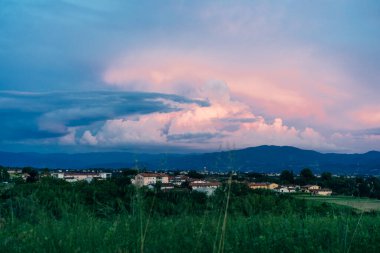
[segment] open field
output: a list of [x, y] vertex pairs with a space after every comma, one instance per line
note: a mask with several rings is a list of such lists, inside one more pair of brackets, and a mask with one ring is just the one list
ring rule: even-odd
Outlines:
[[37, 183], [20, 183], [6, 189], [0, 194], [0, 252], [164, 252], [316, 252], [379, 252], [380, 244], [380, 212], [359, 214], [350, 207], [322, 202], [309, 196], [295, 196], [263, 190], [251, 190], [242, 184], [223, 185], [208, 197], [202, 193], [187, 191], [153, 191], [119, 183], [115, 181], [103, 181], [68, 183], [62, 180], [46, 178]]
[[318, 196], [305, 195], [301, 195], [296, 197], [308, 200], [314, 200], [323, 202], [330, 203], [347, 206], [354, 208], [358, 210], [367, 212], [372, 211], [380, 211], [380, 200], [374, 199], [364, 198], [345, 196]]

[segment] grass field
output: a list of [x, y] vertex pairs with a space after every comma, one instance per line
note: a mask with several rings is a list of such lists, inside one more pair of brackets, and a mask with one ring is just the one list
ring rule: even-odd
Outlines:
[[330, 203], [347, 206], [352, 207], [358, 210], [367, 212], [374, 211], [380, 211], [380, 200], [374, 199], [364, 198], [345, 196], [318, 196], [305, 195], [301, 195], [296, 197], [308, 200], [313, 200]]
[[[200, 193], [179, 191], [167, 192], [154, 192], [144, 188], [138, 189], [133, 186], [119, 186], [112, 181], [103, 181], [91, 183], [77, 183], [71, 184], [51, 179], [37, 183], [17, 184], [0, 194], [0, 252], [14, 253], [33, 252], [121, 252], [158, 252], [206, 252], [210, 253], [235, 252], [293, 252], [327, 252], [331, 253], [380, 252], [380, 212], [360, 213], [355, 211], [346, 203], [357, 204], [362, 208], [371, 200], [343, 197], [319, 197], [279, 194], [268, 191], [253, 191], [239, 184], [232, 184], [227, 188], [220, 188], [210, 197]], [[337, 200], [346, 205], [336, 205]]]

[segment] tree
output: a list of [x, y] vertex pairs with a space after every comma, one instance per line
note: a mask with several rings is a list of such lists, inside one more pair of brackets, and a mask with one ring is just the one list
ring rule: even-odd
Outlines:
[[41, 170], [41, 174], [45, 176], [50, 176], [50, 170], [47, 168], [45, 168]]
[[294, 182], [294, 176], [293, 171], [285, 170], [283, 170], [280, 175], [280, 180], [282, 183], [289, 184], [293, 184]]
[[330, 181], [332, 178], [332, 174], [329, 172], [323, 172], [321, 175], [321, 179], [325, 181]]
[[189, 181], [185, 180], [187, 181], [181, 183], [181, 188], [187, 188], [185, 189], [190, 188], [189, 183], [190, 185]]
[[314, 179], [314, 175], [312, 171], [308, 168], [306, 168], [302, 170], [301, 169], [300, 176], [306, 179]]
[[263, 177], [263, 174], [254, 172], [250, 172], [245, 175], [248, 177], [249, 177], [253, 178], [258, 179]]
[[192, 170], [188, 172], [188, 176], [191, 178], [199, 179], [203, 179], [205, 176], [201, 174], [194, 170]]
[[122, 174], [124, 175], [122, 176], [134, 176], [138, 174], [138, 170], [134, 169], [125, 169], [127, 170], [123, 170]]
[[315, 179], [315, 177], [313, 173], [309, 168], [304, 168], [306, 169], [301, 170], [300, 175], [300, 180], [301, 184], [305, 184], [309, 183]]
[[157, 181], [155, 185], [154, 184], [154, 188], [156, 192], [161, 191], [162, 183], [161, 181]]
[[1, 166], [0, 167], [0, 182], [7, 182], [9, 180], [10, 176], [8, 172], [7, 173], [7, 169]]
[[22, 173], [25, 173], [29, 175], [26, 180], [26, 182], [30, 183], [35, 182], [38, 180], [38, 175], [39, 177], [38, 171], [30, 167], [25, 167], [22, 169]]

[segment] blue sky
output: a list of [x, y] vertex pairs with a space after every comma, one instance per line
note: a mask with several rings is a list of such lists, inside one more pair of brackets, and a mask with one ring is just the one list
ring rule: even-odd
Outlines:
[[60, 1], [31, 0], [15, 1], [3, 0], [0, 4], [0, 112], [1, 118], [0, 149], [16, 151], [59, 151], [68, 152], [137, 149], [149, 152], [162, 152], [175, 150], [180, 152], [216, 150], [233, 146], [239, 148], [266, 144], [295, 146], [323, 151], [346, 152], [363, 152], [374, 149], [380, 151], [380, 78], [378, 74], [380, 54], [380, 3], [376, 1], [127, 1], [72, 0]]

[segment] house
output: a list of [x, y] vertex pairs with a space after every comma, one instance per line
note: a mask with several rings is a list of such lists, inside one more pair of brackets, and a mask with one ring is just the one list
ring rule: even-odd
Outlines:
[[332, 194], [332, 190], [330, 189], [324, 188], [322, 189], [312, 190], [309, 192], [313, 195], [329, 196]]
[[300, 191], [301, 187], [298, 185], [286, 185], [286, 186], [289, 190], [290, 193], [294, 193]]
[[249, 183], [248, 186], [250, 189], [264, 189], [273, 190], [280, 186], [279, 185], [275, 183], [263, 182], [258, 183], [254, 182], [256, 183]]
[[11, 179], [16, 178], [21, 178], [25, 181], [28, 176], [28, 174], [24, 173], [23, 174], [21, 169], [8, 169], [7, 171]]
[[313, 190], [317, 190], [321, 189], [321, 187], [317, 185], [305, 185], [301, 187], [301, 190], [304, 192], [309, 193]]
[[106, 179], [110, 179], [112, 174], [111, 173], [103, 172], [76, 172], [70, 171], [68, 172], [55, 172], [51, 173], [51, 176], [55, 178], [62, 179], [69, 182], [73, 182], [82, 181], [84, 180], [90, 182], [94, 179], [102, 180]]
[[278, 187], [279, 185], [275, 183], [269, 183], [267, 186], [269, 190], [272, 190]]
[[275, 192], [284, 193], [294, 193], [296, 192], [297, 186], [289, 185], [282, 185], [284, 186], [279, 186], [273, 190], [277, 191]]
[[174, 189], [174, 184], [170, 183], [162, 183], [160, 189], [164, 191], [170, 190]]
[[8, 169], [7, 171], [10, 176], [15, 175], [17, 175], [22, 174], [22, 170], [20, 169]]
[[169, 183], [169, 177], [167, 174], [161, 173], [140, 173], [135, 176], [134, 183], [137, 187], [147, 186], [150, 185], [154, 185], [158, 182], [165, 184]]
[[214, 192], [221, 184], [220, 182], [212, 181], [202, 181], [198, 180], [196, 181], [190, 182], [189, 186], [192, 190], [206, 193], [209, 196], [213, 194]]
[[276, 188], [275, 191], [281, 193], [290, 193], [290, 191], [288, 187], [284, 186], [280, 186]]
[[194, 191], [194, 189], [205, 188], [218, 188], [221, 184], [220, 182], [212, 181], [204, 181], [198, 180], [190, 183], [189, 185]]
[[178, 175], [174, 176], [170, 176], [169, 179], [169, 183], [174, 184], [172, 185], [181, 186], [183, 182], [184, 183], [189, 180], [189, 177], [184, 175]]
[[23, 173], [22, 172], [21, 177], [25, 182], [27, 179], [30, 175], [27, 173]]
[[248, 186], [250, 189], [267, 189], [267, 183], [249, 183]]

